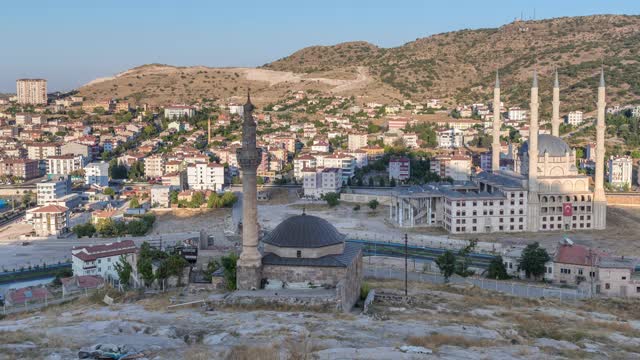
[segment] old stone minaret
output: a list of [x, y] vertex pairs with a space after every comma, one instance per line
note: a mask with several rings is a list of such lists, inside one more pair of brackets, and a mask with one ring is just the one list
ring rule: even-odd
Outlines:
[[539, 101], [538, 96], [538, 86], [537, 71], [534, 70], [533, 78], [533, 82], [531, 90], [530, 117], [529, 139], [528, 158], [528, 217], [528, 231], [538, 231], [539, 227], [539, 200], [538, 195], [539, 189], [537, 177], [538, 173], [538, 122]]
[[208, 121], [208, 146], [211, 146], [211, 119], [209, 116]]
[[605, 96], [605, 87], [604, 70], [601, 69], [600, 84], [598, 90], [597, 115], [596, 134], [596, 165], [595, 178], [594, 201], [593, 207], [594, 211], [594, 229], [606, 229], [606, 208], [607, 206], [604, 188], [604, 161], [606, 148], [605, 147], [605, 111], [606, 107]]
[[560, 117], [559, 113], [560, 107], [560, 99], [559, 95], [560, 91], [559, 86], [558, 73], [556, 69], [555, 73], [555, 77], [553, 90], [552, 113], [552, 123], [551, 121], [552, 129], [552, 136], [559, 137]]
[[247, 102], [244, 106], [243, 123], [242, 148], [237, 150], [237, 156], [242, 172], [243, 194], [243, 219], [242, 250], [237, 265], [237, 288], [241, 290], [259, 289], [261, 280], [261, 255], [258, 249], [257, 194], [257, 168], [261, 161], [261, 154], [256, 145], [256, 124], [252, 115], [254, 107], [248, 93]]
[[501, 148], [500, 141], [500, 130], [501, 126], [500, 119], [500, 112], [501, 108], [500, 103], [500, 88], [499, 75], [496, 71], [496, 78], [494, 90], [493, 107], [493, 125], [492, 123], [493, 130], [492, 153], [492, 170], [494, 173], [500, 170], [500, 152]]

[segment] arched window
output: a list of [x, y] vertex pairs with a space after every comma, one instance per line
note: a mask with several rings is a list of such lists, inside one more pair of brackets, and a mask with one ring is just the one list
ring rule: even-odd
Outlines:
[[542, 202], [545, 203], [549, 202], [548, 201], [548, 198], [545, 196], [542, 197]]
[[550, 202], [553, 202], [551, 203], [555, 202], [555, 197], [553, 196], [550, 197]]
[[583, 194], [581, 197], [581, 201], [584, 202], [585, 201], [585, 197]]

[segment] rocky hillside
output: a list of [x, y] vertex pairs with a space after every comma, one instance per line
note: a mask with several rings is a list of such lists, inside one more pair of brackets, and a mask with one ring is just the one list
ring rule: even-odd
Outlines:
[[211, 99], [240, 100], [248, 86], [252, 88], [258, 105], [273, 101], [290, 90], [311, 89], [335, 92], [345, 96], [355, 95], [364, 101], [390, 101], [408, 98], [420, 101], [430, 98], [444, 99], [450, 104], [489, 100], [496, 70], [500, 71], [504, 96], [509, 104], [527, 106], [531, 74], [534, 68], [539, 69], [543, 116], [549, 111], [553, 69], [557, 67], [561, 77], [563, 112], [575, 109], [589, 111], [594, 108], [598, 70], [603, 63], [607, 74], [609, 103], [640, 102], [640, 16], [599, 15], [584, 17], [570, 17], [536, 21], [517, 21], [495, 29], [461, 30], [422, 38], [399, 47], [386, 49], [364, 42], [352, 42], [329, 46], [311, 46], [257, 69], [237, 68], [179, 67], [155, 64], [138, 67], [111, 78], [97, 80], [79, 89], [80, 94], [88, 98], [125, 98], [133, 102], [160, 104], [190, 102], [205, 98]]
[[526, 106], [531, 73], [536, 67], [541, 75], [542, 96], [550, 96], [553, 69], [557, 67], [560, 74], [563, 100], [568, 106], [592, 109], [598, 70], [603, 62], [608, 78], [610, 102], [640, 101], [640, 16], [624, 16], [602, 15], [585, 17], [570, 17], [536, 21], [517, 21], [495, 29], [464, 30], [439, 34], [417, 40], [396, 48], [382, 49], [367, 43], [358, 42], [326, 47], [311, 47], [303, 49], [287, 57], [263, 66], [268, 69], [299, 72], [327, 71], [350, 66], [366, 66], [377, 80], [392, 87], [405, 96], [419, 100], [434, 97], [465, 102], [489, 98], [495, 70], [500, 70], [505, 97], [513, 102]]

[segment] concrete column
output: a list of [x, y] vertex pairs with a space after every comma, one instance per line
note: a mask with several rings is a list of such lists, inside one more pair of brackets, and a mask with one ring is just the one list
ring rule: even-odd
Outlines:
[[499, 75], [496, 71], [496, 80], [494, 89], [493, 108], [493, 121], [492, 125], [493, 129], [492, 150], [492, 172], [496, 173], [495, 172], [499, 171], [500, 153], [501, 146], [500, 143], [500, 130], [501, 126], [500, 117], [500, 90]]

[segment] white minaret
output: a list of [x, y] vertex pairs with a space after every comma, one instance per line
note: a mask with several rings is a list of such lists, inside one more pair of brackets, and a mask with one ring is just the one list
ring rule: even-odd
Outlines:
[[601, 70], [600, 84], [598, 90], [597, 114], [596, 135], [596, 161], [595, 182], [593, 211], [594, 219], [594, 229], [606, 229], [606, 216], [607, 206], [604, 188], [604, 180], [605, 142], [605, 111], [606, 107], [605, 96], [605, 88], [604, 69]]
[[539, 227], [539, 202], [538, 193], [539, 189], [537, 177], [538, 159], [538, 133], [539, 135], [538, 120], [539, 103], [538, 94], [538, 86], [537, 71], [534, 69], [533, 82], [531, 90], [530, 119], [528, 158], [528, 206], [527, 219], [528, 231], [533, 232], [538, 231]]
[[559, 92], [560, 94], [558, 75], [557, 68], [555, 74], [555, 78], [553, 90], [552, 113], [552, 136], [559, 137], [560, 118], [559, 114], [560, 106], [560, 101]]
[[500, 88], [499, 75], [496, 71], [496, 78], [494, 90], [493, 107], [493, 121], [492, 128], [493, 126], [492, 157], [492, 170], [494, 173], [500, 170], [499, 163], [500, 165], [500, 151], [501, 147], [500, 142], [500, 131], [501, 127], [500, 116]]

